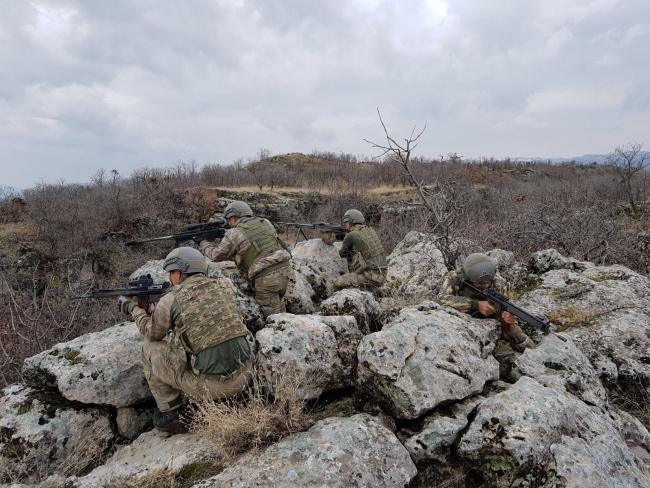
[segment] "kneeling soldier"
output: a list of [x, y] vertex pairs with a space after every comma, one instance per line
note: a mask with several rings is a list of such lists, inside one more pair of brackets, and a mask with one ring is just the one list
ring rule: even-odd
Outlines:
[[449, 272], [444, 276], [438, 299], [440, 304], [454, 308], [461, 312], [470, 314], [474, 317], [482, 318], [491, 317], [500, 320], [503, 337], [509, 342], [514, 350], [521, 353], [527, 348], [534, 349], [535, 344], [522, 330], [517, 324], [516, 316], [508, 312], [497, 313], [496, 309], [487, 301], [481, 300], [479, 294], [463, 286], [465, 280], [470, 281], [475, 288], [485, 289], [491, 287], [500, 293], [505, 294], [506, 282], [497, 272], [495, 266], [487, 255], [480, 253], [474, 253], [467, 257], [458, 270]]
[[376, 233], [373, 229], [365, 225], [365, 220], [363, 214], [354, 208], [344, 213], [343, 221], [348, 232], [345, 236], [338, 255], [348, 260], [348, 273], [341, 276], [333, 282], [335, 290], [353, 287], [358, 288], [363, 286], [378, 287], [384, 283], [387, 269], [386, 255], [381, 242]]
[[266, 219], [254, 217], [251, 209], [245, 202], [233, 201], [225, 208], [224, 215], [232, 228], [227, 231], [220, 243], [214, 243], [203, 240], [199, 242], [199, 250], [206, 256], [216, 262], [234, 260], [243, 276], [249, 279], [255, 292], [255, 298], [265, 316], [286, 312], [284, 298], [290, 278], [293, 273], [290, 262], [291, 256], [286, 246], [278, 237], [273, 225]]
[[227, 278], [207, 278], [207, 263], [201, 253], [194, 248], [182, 247], [174, 250], [166, 258], [162, 267], [168, 272], [172, 286], [157, 304], [151, 316], [133, 301], [124, 297], [118, 299], [120, 311], [131, 314], [139, 330], [146, 338], [142, 351], [145, 376], [158, 407], [153, 420], [155, 427], [166, 432], [177, 433], [187, 430], [179, 416], [182, 404], [181, 391], [193, 399], [226, 399], [243, 391], [252, 379], [251, 350], [246, 337], [249, 333], [240, 317], [233, 286]]

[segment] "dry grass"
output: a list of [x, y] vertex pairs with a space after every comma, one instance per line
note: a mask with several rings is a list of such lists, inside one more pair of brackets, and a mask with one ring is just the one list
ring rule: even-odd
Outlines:
[[129, 480], [116, 480], [108, 484], [103, 488], [188, 488], [192, 486], [197, 482], [208, 478], [217, 474], [223, 468], [220, 464], [192, 463], [183, 467], [177, 473], [172, 474], [167, 470], [161, 470], [150, 473], [145, 477]]
[[[247, 451], [257, 450], [276, 442], [293, 433], [305, 430], [312, 425], [312, 421], [305, 412], [306, 402], [296, 395], [304, 382], [304, 377], [292, 371], [286, 370], [277, 373], [273, 379], [274, 383], [270, 389], [265, 388], [261, 377], [256, 373], [251, 385], [242, 396], [222, 402], [203, 401], [195, 405], [192, 417], [192, 431], [208, 436], [216, 445], [219, 452], [223, 452], [227, 460]], [[269, 389], [273, 391], [273, 395], [267, 393]]]
[[592, 325], [594, 320], [599, 314], [586, 309], [574, 307], [569, 307], [557, 310], [546, 314], [551, 322], [558, 326], [556, 332], [561, 332], [570, 328], [587, 326]]
[[650, 429], [650, 391], [641, 379], [632, 379], [618, 383], [609, 389], [609, 401], [613, 404], [637, 418], [648, 429]]

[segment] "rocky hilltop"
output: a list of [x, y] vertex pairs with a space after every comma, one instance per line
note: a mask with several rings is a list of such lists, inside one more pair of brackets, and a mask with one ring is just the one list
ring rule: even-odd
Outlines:
[[[528, 284], [515, 301], [530, 311], [546, 314], [568, 342], [530, 331], [539, 347], [517, 354], [501, 341], [497, 321], [475, 319], [435, 303], [433, 294], [445, 270], [442, 259], [426, 235], [411, 232], [390, 256], [387, 285], [377, 295], [353, 289], [333, 293], [331, 282], [347, 269], [336, 248], [315, 240], [300, 242], [293, 251], [294, 278], [287, 296], [287, 312], [263, 320], [244, 280], [231, 264], [210, 264], [210, 274], [228, 276], [237, 287], [240, 310], [255, 338], [257, 368], [261, 378], [272, 378], [277, 371], [287, 368], [306, 378], [297, 394], [305, 400], [353, 398], [355, 408], [324, 416], [307, 429], [257, 452], [241, 456], [216, 475], [196, 478], [195, 487], [422, 487], [426, 486], [607, 487], [650, 487], [650, 434], [642, 422], [632, 415], [634, 399], [647, 401], [650, 378], [650, 279], [622, 266], [597, 266], [565, 257], [551, 249], [532, 254], [528, 263], [515, 263], [507, 251], [495, 250], [490, 253], [505, 272], [524, 276]], [[80, 487], [157, 486], [138, 483], [162, 472], [167, 479], [220, 458], [209, 439], [195, 433], [170, 436], [151, 429], [152, 403], [140, 360], [141, 337], [133, 323], [126, 322], [58, 345], [24, 361], [24, 383], [4, 389], [0, 401], [0, 476], [24, 479], [24, 483], [8, 486]], [[132, 275], [150, 274], [160, 282], [165, 278], [160, 261], [151, 261]]]

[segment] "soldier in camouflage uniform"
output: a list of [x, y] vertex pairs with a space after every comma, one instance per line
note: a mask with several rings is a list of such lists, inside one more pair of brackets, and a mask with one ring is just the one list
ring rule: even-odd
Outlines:
[[146, 339], [142, 349], [144, 372], [158, 408], [153, 417], [154, 426], [166, 432], [177, 433], [188, 430], [181, 420], [182, 392], [194, 399], [227, 399], [243, 391], [252, 380], [251, 350], [246, 337], [249, 333], [240, 316], [232, 283], [226, 278], [207, 278], [207, 263], [201, 253], [194, 248], [182, 247], [174, 250], [165, 259], [163, 267], [169, 274], [172, 286], [156, 305], [151, 315], [134, 301], [123, 297], [118, 298], [119, 309], [126, 314], [130, 313], [139, 330]]
[[485, 318], [489, 317], [499, 319], [504, 339], [510, 342], [512, 348], [518, 352], [522, 352], [527, 348], [535, 349], [535, 343], [522, 330], [517, 324], [516, 316], [508, 312], [499, 313], [488, 301], [482, 300], [479, 294], [462, 285], [466, 280], [470, 281], [474, 287], [482, 289], [491, 287], [502, 294], [506, 294], [506, 281], [497, 273], [496, 268], [488, 256], [481, 253], [477, 253], [469, 255], [458, 270], [449, 272], [444, 276], [438, 298], [440, 304], [454, 308], [461, 312], [470, 314], [474, 317]]
[[227, 206], [223, 214], [232, 228], [227, 231], [220, 243], [214, 243], [203, 240], [199, 242], [199, 250], [206, 256], [216, 262], [234, 260], [243, 276], [249, 278], [255, 292], [255, 298], [265, 316], [286, 312], [284, 298], [289, 281], [293, 273], [290, 262], [291, 256], [285, 244], [279, 239], [273, 226], [268, 220], [254, 217], [251, 208], [244, 202], [234, 201]]
[[364, 215], [356, 209], [351, 209], [344, 214], [343, 221], [348, 232], [345, 237], [338, 255], [347, 259], [349, 272], [335, 280], [333, 284], [335, 290], [339, 290], [352, 287], [357, 288], [366, 286], [371, 287], [379, 287], [384, 283], [387, 269], [386, 254], [376, 232], [371, 228], [365, 225]]

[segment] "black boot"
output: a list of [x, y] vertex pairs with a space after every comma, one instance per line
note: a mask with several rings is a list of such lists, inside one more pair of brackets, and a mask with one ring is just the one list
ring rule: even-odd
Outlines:
[[173, 434], [185, 433], [188, 432], [188, 427], [181, 418], [182, 408], [177, 408], [177, 409], [165, 412], [161, 412], [156, 408], [154, 412], [153, 421], [154, 426], [159, 430]]

